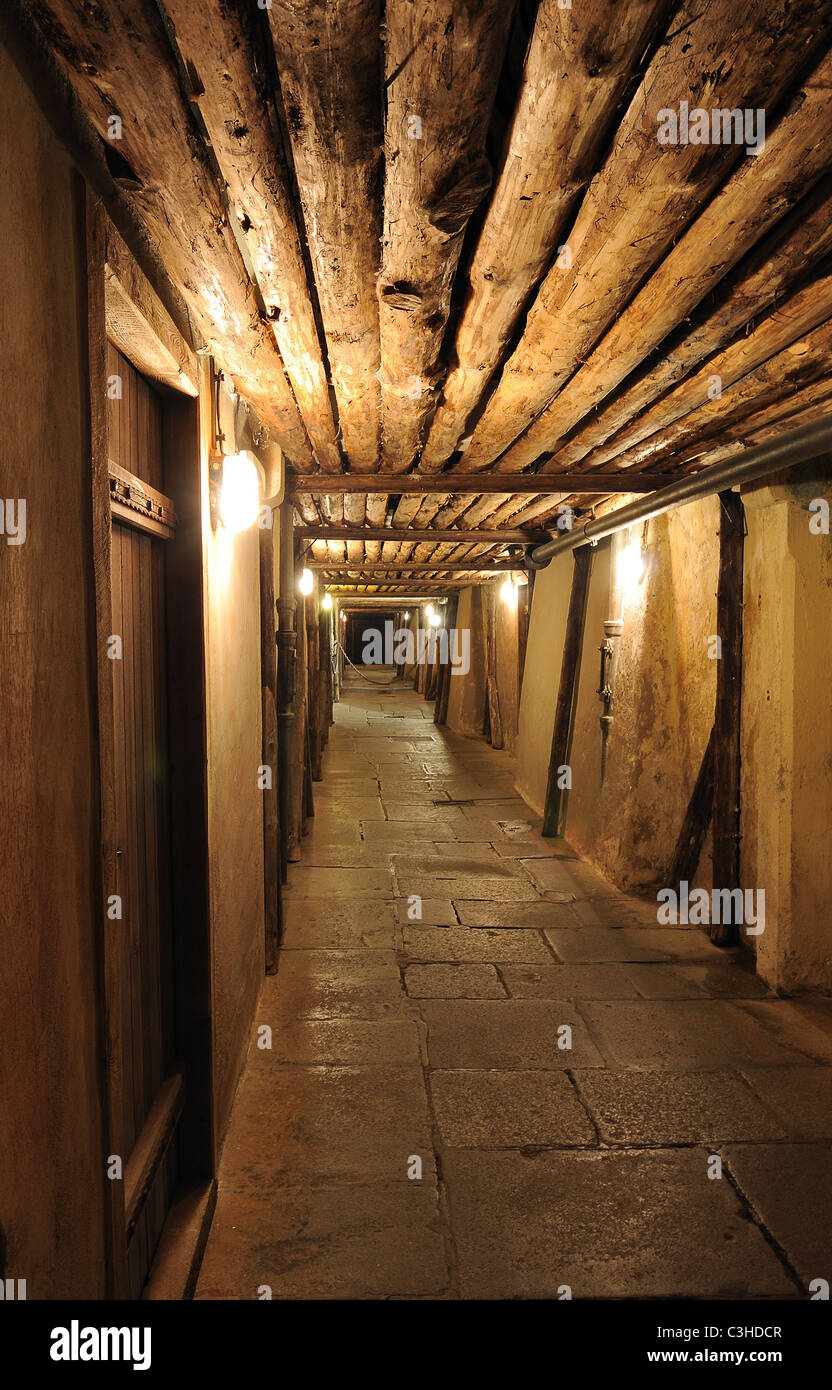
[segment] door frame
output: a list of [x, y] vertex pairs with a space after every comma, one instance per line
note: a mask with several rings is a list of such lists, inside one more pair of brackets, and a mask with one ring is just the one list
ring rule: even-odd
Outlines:
[[[211, 962], [208, 847], [206, 690], [203, 597], [202, 524], [198, 359], [108, 217], [101, 201], [86, 187], [83, 206], [86, 277], [87, 365], [91, 470], [91, 595], [93, 715], [97, 734], [99, 849], [96, 868], [99, 897], [96, 916], [98, 1026], [100, 1042], [100, 1089], [106, 1165], [116, 1154], [127, 1167], [124, 1137], [118, 1132], [124, 1064], [120, 1024], [127, 967], [126, 943], [121, 921], [108, 917], [108, 899], [117, 892], [115, 772], [116, 760], [112, 668], [107, 646], [112, 630], [111, 572], [111, 493], [107, 420], [107, 339], [159, 390], [162, 409], [166, 491], [176, 500], [177, 536], [167, 553], [166, 593], [176, 592], [176, 603], [166, 603], [169, 725], [172, 916], [174, 927], [174, 994], [177, 1052], [186, 1072], [178, 1139], [181, 1181], [211, 1186], [215, 1176]], [[124, 1177], [105, 1183], [108, 1245], [106, 1280], [108, 1298], [128, 1298]]]

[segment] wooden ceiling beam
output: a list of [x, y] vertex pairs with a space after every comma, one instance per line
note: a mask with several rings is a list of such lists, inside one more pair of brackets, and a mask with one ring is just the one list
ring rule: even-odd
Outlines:
[[699, 366], [706, 359], [725, 348], [748, 323], [788, 296], [795, 284], [825, 256], [832, 252], [832, 174], [776, 228], [740, 266], [737, 274], [721, 288], [716, 306], [702, 313], [665, 342], [662, 358], [639, 373], [633, 383], [616, 393], [600, 410], [587, 417], [566, 443], [557, 444], [555, 454], [543, 465], [546, 470], [562, 472], [575, 467]]
[[538, 532], [513, 529], [487, 532], [459, 529], [427, 529], [416, 531], [409, 529], [381, 528], [329, 527], [325, 525], [305, 524], [295, 528], [295, 534], [303, 538], [338, 541], [375, 539], [383, 541], [450, 543], [465, 542], [495, 544], [499, 542], [520, 544], [533, 543], [548, 538]]
[[621, 100], [633, 80], [633, 70], [672, 5], [666, 0], [635, 0], [613, 7], [605, 0], [584, 0], [572, 11], [555, 0], [541, 0], [525, 60], [522, 83], [503, 162], [468, 274], [469, 293], [453, 346], [456, 365], [448, 374], [422, 455], [422, 469], [439, 470], [456, 449], [469, 418], [497, 366], [537, 284], [548, 269], [582, 191], [593, 176]]
[[[500, 468], [519, 472], [556, 447], [557, 443], [629, 376], [707, 296], [717, 284], [793, 206], [796, 181], [807, 191], [832, 165], [832, 55], [827, 55], [804, 83], [784, 116], [767, 136], [760, 155], [745, 160], [672, 249], [559, 394], [500, 460]], [[828, 198], [824, 207], [810, 216], [811, 230], [799, 224], [787, 261], [781, 250], [779, 260], [780, 280], [794, 279], [827, 251], [832, 243]], [[760, 267], [755, 265], [756, 304], [738, 296], [728, 309], [728, 322], [735, 328], [738, 302], [746, 304], [747, 318], [775, 299], [779, 279], [774, 275], [760, 283]], [[725, 309], [715, 320], [725, 324]]]
[[308, 288], [305, 265], [293, 207], [291, 183], [262, 60], [256, 44], [252, 6], [231, 9], [225, 0], [165, 0], [165, 9], [173, 25], [179, 50], [215, 155], [228, 187], [229, 198], [239, 223], [283, 361], [320, 467], [328, 472], [339, 472], [342, 466], [330, 401], [326, 372]]
[[[724, 394], [720, 414], [701, 408], [653, 435], [621, 456], [624, 462], [637, 461], [646, 453], [677, 457], [683, 448], [693, 463], [693, 448], [723, 430], [731, 430], [739, 439], [744, 439], [748, 418], [780, 404], [788, 404], [796, 393], [828, 379], [832, 347], [832, 323], [827, 323], [800, 344], [799, 356], [787, 349], [758, 368]], [[821, 414], [829, 407], [824, 404]]]
[[799, 0], [786, 11], [781, 0], [685, 0], [673, 16], [672, 32], [657, 51], [619, 127], [609, 157], [592, 182], [564, 242], [570, 247], [571, 266], [553, 265], [526, 316], [524, 330], [475, 429], [463, 459], [466, 472], [487, 467], [500, 457], [545, 409], [632, 298], [634, 289], [653, 271], [735, 166], [748, 157], [740, 144], [659, 143], [659, 111], [678, 109], [681, 94], [692, 108], [773, 111], [813, 54], [822, 50], [832, 11], [832, 0]]
[[510, 571], [519, 567], [517, 562], [511, 562], [500, 559], [460, 561], [456, 563], [438, 562], [434, 564], [406, 562], [398, 563], [368, 563], [335, 565], [327, 561], [309, 561], [309, 568], [329, 573], [338, 573], [344, 571], [378, 574], [394, 573], [401, 574], [450, 573], [484, 571]]
[[[468, 475], [411, 473], [392, 476], [379, 474], [361, 475], [346, 473], [330, 478], [315, 474], [291, 474], [286, 477], [289, 491], [300, 490], [314, 495], [364, 493], [371, 490], [382, 496], [399, 495], [410, 498], [414, 495], [470, 493], [478, 497], [485, 494], [507, 495], [539, 494], [555, 487], [552, 478], [545, 475], [514, 476], [490, 473]], [[661, 474], [635, 473], [624, 482], [618, 473], [609, 471], [602, 473], [587, 471], [556, 480], [561, 492], [566, 481], [572, 489], [599, 493], [622, 492], [649, 492], [668, 485], [673, 475]], [[418, 510], [418, 503], [412, 510], [413, 517]]]
[[[599, 451], [589, 456], [587, 463], [615, 460], [617, 467], [640, 468], [658, 451], [654, 442], [660, 435], [665, 440], [695, 437], [700, 421], [726, 418], [739, 388], [743, 400], [751, 396], [759, 379], [754, 373], [773, 358], [785, 373], [801, 362], [816, 341], [822, 351], [829, 338], [829, 321], [832, 317], [832, 268], [765, 317], [749, 335], [738, 337], [726, 350], [712, 357], [699, 369], [608, 441]], [[722, 394], [716, 394], [715, 382]]]
[[485, 157], [485, 141], [515, 0], [487, 0], [461, 5], [455, 0], [386, 0], [386, 84], [385, 171], [382, 267], [378, 286], [381, 347], [382, 461], [386, 469], [407, 471], [416, 456], [440, 376], [440, 353], [451, 304], [451, 292], [468, 219], [491, 187], [491, 168]]
[[376, 278], [378, 269], [380, 209], [377, 183], [381, 150], [382, 0], [356, 0], [335, 4], [328, 0], [274, 0], [267, 10], [320, 306], [344, 450], [351, 465], [368, 473], [378, 468], [379, 398], [379, 328]]
[[[288, 459], [305, 468], [313, 462], [310, 444], [270, 328], [261, 321], [246, 268], [226, 218], [225, 207], [202, 140], [181, 91], [166, 32], [153, 0], [100, 0], [92, 7], [83, 0], [34, 0], [32, 14], [67, 71], [81, 101], [108, 148], [122, 156], [135, 178], [115, 178], [129, 192], [163, 260], [166, 272], [187, 303], [207, 344], [263, 422], [272, 428]], [[112, 139], [113, 116], [121, 121], [121, 139]]]

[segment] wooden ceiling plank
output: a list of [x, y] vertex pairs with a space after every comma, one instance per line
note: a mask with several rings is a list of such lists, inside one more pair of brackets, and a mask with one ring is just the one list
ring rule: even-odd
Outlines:
[[[348, 473], [333, 477], [316, 474], [288, 475], [287, 484], [290, 490], [297, 489], [320, 495], [359, 494], [372, 487], [381, 488], [379, 495], [385, 499], [390, 496], [400, 495], [405, 505], [401, 505], [401, 518], [415, 516], [420, 508], [418, 499], [433, 494], [449, 498], [466, 492], [479, 496], [489, 494], [509, 494], [507, 488], [518, 494], [534, 494], [559, 485], [545, 474], [516, 476], [500, 473], [488, 473], [465, 475], [453, 473], [426, 474], [420, 472], [406, 475], [372, 474], [366, 475]], [[600, 492], [616, 489], [615, 473], [600, 476], [588, 471], [584, 475], [576, 474], [569, 480], [575, 485]], [[632, 480], [631, 490], [653, 491], [670, 480], [664, 475], [646, 473]]]
[[770, 359], [776, 358], [783, 364], [790, 359], [782, 351], [816, 329], [832, 316], [832, 271], [831, 267], [827, 273], [821, 274], [759, 322], [751, 333], [736, 338], [726, 349], [712, 357], [697, 371], [656, 402], [589, 457], [585, 464], [614, 462], [616, 468], [622, 468], [621, 457], [626, 450], [628, 459], [653, 460], [655, 450], [650, 448], [634, 453], [634, 446], [702, 409], [717, 416], [724, 410], [727, 390]]
[[697, 367], [706, 358], [726, 347], [745, 326], [792, 290], [795, 283], [832, 250], [832, 177], [827, 177], [810, 198], [808, 209], [803, 201], [791, 216], [772, 233], [740, 267], [737, 275], [727, 285], [716, 306], [697, 317], [691, 326], [666, 341], [664, 357], [641, 373], [589, 419], [544, 463], [544, 471], [565, 472], [578, 464]]
[[550, 265], [582, 191], [596, 171], [598, 157], [611, 130], [617, 110], [644, 49], [672, 6], [665, 0], [639, 0], [612, 8], [606, 0], [584, 0], [571, 11], [554, 0], [541, 0], [525, 61], [521, 90], [509, 134], [503, 163], [468, 274], [469, 292], [454, 344], [455, 364], [446, 379], [420, 463], [426, 471], [440, 469], [457, 448], [467, 422], [497, 366], [533, 292]]
[[[832, 166], [832, 53], [821, 61], [770, 134], [759, 156], [745, 160], [671, 250], [632, 302], [626, 307], [590, 355], [553, 401], [500, 460], [500, 470], [521, 471], [547, 452], [616, 388], [692, 311], [755, 244], [793, 206], [796, 186], [807, 190]], [[813, 237], [800, 228], [787, 265], [781, 253], [781, 274], [795, 277], [806, 264], [824, 253], [816, 245], [832, 244], [827, 203], [825, 222], [815, 213]], [[769, 290], [771, 297], [777, 292], [775, 283]]]
[[[310, 444], [270, 328], [261, 322], [244, 262], [226, 220], [223, 201], [202, 140], [181, 91], [168, 39], [156, 6], [149, 0], [99, 0], [94, 7], [81, 0], [35, 0], [31, 9], [103, 139], [123, 156], [141, 183], [128, 189], [158, 249], [169, 277], [189, 306], [204, 338], [264, 424], [270, 426], [289, 460], [307, 467], [313, 459]], [[113, 115], [121, 120], [121, 139], [117, 142], [108, 135]]]
[[378, 283], [381, 355], [382, 460], [389, 471], [406, 472], [417, 455], [440, 376], [440, 352], [451, 304], [451, 292], [468, 219], [490, 188], [492, 172], [485, 155], [485, 142], [515, 0], [481, 0], [476, 4], [459, 4], [457, 0], [386, 0], [386, 99], [384, 219], [381, 272]]
[[[475, 543], [482, 539], [482, 533], [474, 530], [469, 531], [462, 528], [430, 529], [415, 533], [411, 530], [399, 530], [395, 528], [355, 528], [349, 527], [333, 528], [323, 524], [304, 524], [298, 528], [298, 535], [336, 541], [345, 541], [349, 539], [377, 539], [414, 544], [414, 535], [418, 535], [421, 541], [437, 543], [447, 542], [451, 543], [467, 541]], [[488, 533], [487, 538], [510, 543], [525, 544], [539, 539], [539, 531], [525, 531], [514, 527]]]
[[283, 361], [320, 468], [337, 473], [342, 468], [325, 370], [294, 211], [290, 178], [253, 28], [253, 10], [249, 7], [230, 8], [226, 0], [163, 0], [186, 68], [194, 88], [194, 95], [237, 216]]
[[344, 451], [352, 467], [369, 473], [377, 469], [379, 453], [379, 326], [376, 290], [380, 218], [378, 174], [382, 140], [380, 110], [382, 1], [370, 0], [273, 0], [268, 14], [321, 311]]
[[672, 458], [688, 441], [696, 441], [758, 408], [763, 409], [767, 404], [790, 398], [795, 391], [813, 383], [819, 378], [828, 379], [830, 357], [832, 353], [832, 319], [804, 337], [792, 342], [779, 353], [769, 358], [723, 390], [721, 399], [702, 402], [617, 455], [616, 462], [622, 469], [640, 465], [646, 457]]
[[565, 241], [571, 252], [571, 266], [550, 269], [526, 318], [524, 330], [475, 429], [463, 459], [466, 472], [487, 467], [503, 454], [551, 401], [736, 164], [748, 157], [742, 144], [659, 143], [659, 111], [677, 110], [682, 97], [693, 110], [774, 109], [814, 50], [820, 50], [832, 12], [832, 0], [799, 0], [786, 11], [781, 0], [684, 0], [673, 20], [673, 31], [657, 51], [616, 133], [613, 149], [590, 186]]
[[320, 514], [314, 498], [310, 494], [300, 493], [292, 499], [294, 503], [295, 507], [305, 523], [312, 524], [316, 524], [320, 522]]

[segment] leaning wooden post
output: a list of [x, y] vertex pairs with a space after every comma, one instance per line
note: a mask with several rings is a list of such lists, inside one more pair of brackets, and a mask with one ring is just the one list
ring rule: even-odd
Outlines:
[[440, 674], [434, 713], [434, 724], [445, 725], [447, 721], [450, 687], [452, 674], [451, 653], [451, 634], [455, 628], [458, 606], [458, 597], [454, 596], [449, 601], [447, 608], [448, 649], [446, 664], [440, 668]]
[[277, 707], [278, 731], [279, 818], [281, 853], [281, 870], [282, 882], [286, 880], [289, 840], [291, 798], [290, 793], [297, 650], [296, 607], [294, 571], [293, 506], [288, 499], [280, 507], [279, 556], [279, 594], [277, 603], [279, 618], [277, 637], [278, 651], [278, 698]]
[[309, 745], [311, 768], [311, 777], [314, 782], [322, 780], [321, 760], [322, 746], [320, 711], [320, 652], [318, 606], [319, 596], [317, 585], [312, 594], [307, 597], [306, 605], [307, 661], [307, 716], [309, 735]]
[[[744, 534], [745, 520], [743, 503], [738, 493], [728, 491], [720, 493], [720, 550], [717, 607], [718, 662], [714, 730], [713, 871], [713, 888], [720, 890], [733, 890], [740, 887], [740, 796], [742, 653], [742, 613]], [[729, 921], [710, 922], [709, 935], [716, 945], [727, 946], [736, 944], [738, 922], [732, 901]]]
[[260, 530], [261, 691], [262, 699], [262, 764], [271, 770], [271, 785], [263, 790], [264, 874], [265, 914], [265, 966], [267, 975], [275, 973], [282, 930], [281, 862], [280, 839], [277, 697], [277, 657], [274, 584], [274, 544], [272, 527], [265, 527]]
[[554, 837], [563, 833], [567, 797], [565, 788], [560, 785], [563, 780], [562, 770], [569, 762], [580, 671], [583, 639], [592, 563], [592, 546], [575, 549], [572, 582], [550, 756], [544, 817], [542, 832], [544, 836]]
[[488, 720], [488, 735], [492, 746], [499, 749], [504, 747], [503, 730], [497, 676], [496, 627], [496, 614], [497, 592], [494, 585], [490, 585], [487, 590], [486, 607], [486, 708]]

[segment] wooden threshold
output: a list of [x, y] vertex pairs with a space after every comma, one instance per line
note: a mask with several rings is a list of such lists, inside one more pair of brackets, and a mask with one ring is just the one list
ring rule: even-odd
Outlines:
[[184, 1104], [185, 1087], [183, 1070], [179, 1068], [172, 1073], [162, 1085], [129, 1157], [124, 1172], [125, 1214], [126, 1233], [129, 1240], [155, 1177], [171, 1141]]

